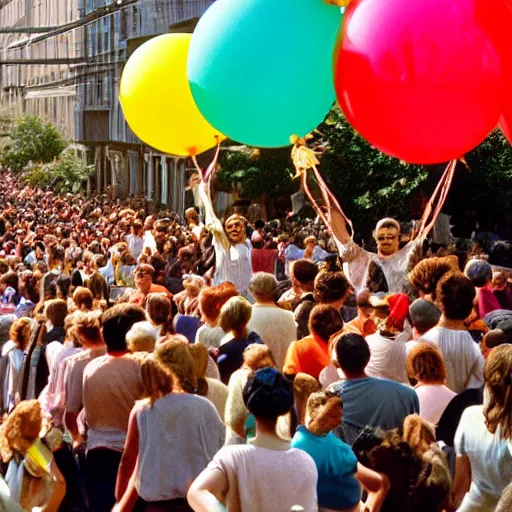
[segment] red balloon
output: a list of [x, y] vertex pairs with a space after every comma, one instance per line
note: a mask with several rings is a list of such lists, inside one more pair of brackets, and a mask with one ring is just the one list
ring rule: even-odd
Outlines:
[[335, 83], [338, 100], [348, 120], [370, 143], [386, 153], [412, 163], [423, 164], [439, 163], [458, 158], [481, 142], [496, 125], [502, 110], [505, 77], [502, 52], [491, 33], [505, 34], [511, 29], [508, 18], [503, 16], [501, 0], [355, 0], [346, 11], [342, 36], [335, 51], [334, 65]]
[[512, 146], [512, 91], [510, 99], [509, 97], [508, 105], [506, 105], [501, 116], [499, 125], [503, 133]]
[[499, 125], [503, 133], [512, 146], [512, 2], [507, 0], [506, 5], [507, 12], [503, 15], [508, 18], [510, 27], [509, 32], [502, 40], [498, 41], [498, 44], [501, 44], [503, 49], [503, 57], [505, 64], [506, 81], [505, 92], [505, 103], [500, 120]]

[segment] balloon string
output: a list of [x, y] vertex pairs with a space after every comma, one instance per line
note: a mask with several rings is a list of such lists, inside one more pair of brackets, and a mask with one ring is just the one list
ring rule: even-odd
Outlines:
[[318, 203], [311, 191], [308, 182], [308, 170], [312, 169], [317, 182], [320, 188], [320, 192], [328, 210], [334, 211], [335, 210], [340, 214], [350, 228], [352, 238], [353, 236], [353, 225], [350, 219], [344, 213], [336, 197], [334, 196], [321, 176], [317, 166], [319, 162], [315, 152], [306, 146], [306, 142], [307, 138], [292, 137], [291, 140], [294, 144], [292, 151], [292, 160], [297, 172], [296, 177], [301, 177], [303, 188], [311, 204], [329, 231], [333, 234], [331, 216], [325, 213], [323, 208]]
[[215, 173], [217, 166], [219, 156], [220, 152], [220, 146], [221, 142], [216, 135], [217, 142], [217, 146], [216, 151], [214, 157], [205, 171], [201, 168], [197, 160], [196, 155], [191, 155], [191, 158], [194, 165], [199, 174], [201, 180], [204, 184], [204, 187], [208, 196], [211, 197], [210, 183], [212, 178]]
[[[444, 204], [451, 186], [456, 168], [457, 160], [452, 160], [448, 165], [441, 178], [434, 192], [427, 205], [421, 221], [420, 229], [418, 235], [420, 237], [425, 238], [433, 227]], [[434, 204], [437, 199], [437, 203], [434, 209]]]

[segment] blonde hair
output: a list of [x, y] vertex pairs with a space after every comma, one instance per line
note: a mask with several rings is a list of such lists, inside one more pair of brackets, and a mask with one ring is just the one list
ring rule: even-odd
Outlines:
[[495, 434], [499, 430], [500, 438], [508, 440], [512, 438], [512, 345], [501, 345], [493, 349], [486, 362], [484, 369], [484, 379], [486, 387], [489, 392], [489, 402], [484, 408], [484, 415], [487, 428], [490, 433]]
[[155, 352], [156, 357], [175, 375], [177, 382], [185, 392], [191, 393], [195, 393], [197, 388], [197, 381], [195, 373], [195, 368], [194, 361], [187, 345], [181, 341], [172, 339], [159, 344]]
[[156, 342], [156, 329], [151, 326], [146, 322], [138, 322], [133, 325], [126, 335], [126, 341], [127, 347], [130, 352], [153, 352]]
[[189, 351], [193, 359], [195, 376], [197, 383], [197, 395], [206, 396], [208, 392], [208, 383], [206, 379], [206, 374], [209, 361], [209, 356], [208, 349], [200, 343], [196, 343], [188, 346]]
[[244, 298], [240, 296], [236, 296], [230, 298], [221, 308], [219, 320], [219, 326], [227, 333], [231, 331], [238, 331], [241, 327], [245, 327], [250, 321], [252, 314], [252, 308], [250, 303]]
[[[32, 321], [28, 318], [19, 318], [14, 321], [10, 328], [9, 333], [10, 338], [16, 345], [19, 349], [24, 350], [28, 345], [30, 341], [31, 335], [31, 331]], [[24, 333], [27, 326], [30, 328], [26, 339], [24, 337]]]
[[432, 425], [427, 422], [417, 414], [411, 414], [404, 419], [403, 426], [403, 433], [402, 438], [415, 452], [420, 458], [430, 447], [430, 445], [436, 441], [435, 431]]
[[102, 345], [104, 344], [100, 322], [100, 312], [76, 312], [75, 314], [74, 331], [78, 339], [82, 344], [85, 339], [87, 345]]
[[0, 428], [0, 454], [3, 462], [6, 463], [11, 460], [15, 452], [24, 455], [31, 446], [39, 437], [43, 424], [43, 418], [41, 406], [37, 400], [27, 400], [19, 403], [10, 414]]
[[321, 390], [321, 385], [315, 378], [305, 373], [299, 372], [295, 377], [293, 384], [294, 390], [294, 394], [299, 424], [303, 424], [305, 420], [306, 414], [307, 402], [311, 394], [315, 393]]
[[267, 345], [261, 344], [250, 344], [245, 350], [243, 354], [244, 365], [253, 371], [257, 371], [259, 369], [267, 367], [277, 367], [273, 357], [270, 349]]
[[172, 371], [160, 360], [152, 354], [150, 354], [144, 358], [141, 364], [141, 378], [144, 390], [144, 397], [147, 398], [152, 406], [157, 399], [169, 394], [172, 392], [175, 386], [175, 377]]

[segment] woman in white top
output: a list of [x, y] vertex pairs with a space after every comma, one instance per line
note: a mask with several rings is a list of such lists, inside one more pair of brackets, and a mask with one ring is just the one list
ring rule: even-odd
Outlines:
[[469, 278], [459, 272], [449, 272], [440, 279], [436, 289], [436, 300], [443, 314], [438, 325], [420, 337], [420, 341], [425, 341], [436, 345], [442, 354], [444, 359], [447, 371], [447, 387], [458, 394], [468, 388], [480, 388], [483, 384], [483, 372], [484, 360], [478, 345], [474, 342], [465, 325], [465, 320], [471, 313], [476, 294], [475, 289]]
[[446, 369], [442, 355], [436, 347], [428, 343], [419, 343], [410, 351], [407, 357], [407, 374], [416, 381], [415, 390], [419, 400], [420, 409], [419, 416], [436, 427], [449, 402], [457, 395], [445, 385], [446, 379]]
[[248, 409], [256, 419], [256, 436], [251, 444], [224, 447], [215, 456], [213, 460], [192, 484], [188, 492], [188, 501], [195, 512], [211, 512], [224, 509], [225, 505], [230, 512], [238, 512], [249, 510], [271, 512], [287, 512], [293, 509], [314, 512], [318, 511], [316, 486], [318, 475], [315, 463], [309, 455], [301, 450], [290, 448], [290, 443], [282, 440], [275, 433], [278, 417], [289, 412], [293, 405], [293, 386], [282, 373], [273, 368], [262, 368], [250, 376], [243, 390], [243, 399]]
[[2, 348], [2, 357], [0, 361], [0, 384], [2, 387], [2, 400], [1, 409], [3, 413], [10, 413], [21, 399], [22, 383], [21, 376], [21, 372], [25, 356], [25, 352], [29, 344], [31, 336], [31, 332], [33, 324], [31, 319], [27, 318], [19, 318], [13, 322], [9, 332], [10, 339]]
[[454, 505], [459, 512], [489, 512], [494, 511], [503, 492], [512, 479], [512, 452], [511, 448], [512, 430], [512, 345], [503, 345], [494, 349], [486, 362], [484, 374], [486, 390], [488, 394], [487, 405], [469, 407], [463, 413], [455, 436], [456, 468], [453, 490]]
[[[137, 510], [152, 510], [151, 505], [157, 501], [162, 510], [190, 510], [185, 498], [190, 482], [199, 475], [222, 445], [224, 440], [224, 426], [214, 407], [208, 400], [185, 391], [194, 381], [193, 360], [186, 345], [177, 341], [168, 341], [161, 345], [155, 355], [149, 355], [141, 364], [141, 375], [147, 398], [137, 403], [131, 412], [126, 443], [119, 470], [116, 491], [116, 512], [129, 511], [137, 504]], [[168, 363], [167, 358], [172, 358], [173, 364]]]

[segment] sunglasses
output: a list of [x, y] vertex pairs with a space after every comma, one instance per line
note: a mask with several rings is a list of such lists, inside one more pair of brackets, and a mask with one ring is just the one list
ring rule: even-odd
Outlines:
[[396, 235], [390, 235], [388, 236], [379, 236], [377, 237], [377, 241], [381, 242], [386, 240], [391, 241], [398, 239]]

